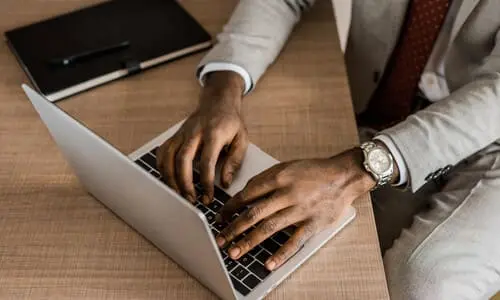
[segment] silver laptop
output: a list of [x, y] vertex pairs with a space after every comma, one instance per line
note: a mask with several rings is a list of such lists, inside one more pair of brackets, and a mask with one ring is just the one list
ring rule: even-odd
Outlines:
[[[87, 191], [140, 233], [205, 286], [223, 299], [261, 299], [266, 295], [321, 247], [355, 217], [355, 210], [351, 206], [339, 222], [337, 227], [320, 233], [308, 241], [300, 251], [277, 270], [270, 272], [264, 268], [264, 263], [289, 237], [289, 232], [285, 230], [276, 234], [237, 261], [232, 261], [224, 250], [219, 250], [213, 237], [221, 228], [214, 221], [215, 213], [229, 198], [242, 188], [250, 178], [278, 162], [254, 145], [250, 145], [240, 172], [229, 189], [222, 190], [216, 182], [215, 202], [205, 207], [201, 202], [194, 206], [173, 191], [161, 180], [161, 176], [155, 168], [155, 149], [176, 132], [181, 124], [178, 124], [146, 144], [128, 156], [124, 155], [108, 143], [42, 96], [24, 84], [24, 90], [60, 149]], [[194, 182], [199, 187], [195, 171]]]

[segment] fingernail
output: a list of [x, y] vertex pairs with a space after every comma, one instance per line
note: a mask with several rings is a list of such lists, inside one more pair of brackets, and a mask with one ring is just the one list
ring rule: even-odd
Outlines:
[[268, 269], [269, 270], [273, 270], [276, 266], [276, 262], [275, 264], [274, 260], [271, 259], [266, 262], [266, 266]]
[[236, 258], [240, 253], [241, 251], [239, 247], [236, 246], [232, 248], [229, 251], [229, 253], [232, 258]]
[[205, 205], [209, 205], [210, 203], [210, 197], [209, 199], [208, 195], [204, 195], [202, 199], [202, 200]]
[[216, 242], [219, 247], [223, 247], [225, 243], [225, 239], [221, 236], [219, 236], [216, 238]]

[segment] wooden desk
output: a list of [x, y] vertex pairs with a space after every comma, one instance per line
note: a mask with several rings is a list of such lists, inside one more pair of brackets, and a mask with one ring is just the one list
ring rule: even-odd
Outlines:
[[[28, 81], [4, 42], [0, 45], [0, 298], [63, 299], [210, 299], [216, 297], [85, 192], [60, 154], [20, 88], [20, 84]], [[254, 93], [246, 99], [244, 109], [251, 141], [281, 160], [331, 155], [356, 144], [357, 136], [343, 62], [337, 39], [330, 1], [322, 0], [305, 18], [277, 62], [262, 80]], [[194, 108], [199, 90], [193, 71], [203, 55], [197, 55], [151, 70], [140, 75], [115, 82], [59, 103], [71, 114], [82, 121], [125, 153], [130, 152], [183, 118]], [[357, 219], [272, 293], [269, 299], [382, 299], [388, 296], [370, 201], [367, 195], [356, 201]], [[0, 4], [0, 32], [96, 2], [92, 0], [63, 1], [59, 0], [2, 0]], [[184, 5], [212, 34], [219, 32], [237, 1], [184, 0]]]

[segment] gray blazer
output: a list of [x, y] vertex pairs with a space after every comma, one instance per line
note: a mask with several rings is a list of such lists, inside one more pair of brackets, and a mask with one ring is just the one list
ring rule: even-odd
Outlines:
[[[399, 124], [382, 132], [391, 138], [400, 151], [407, 165], [411, 190], [416, 191], [429, 179], [429, 175], [448, 166], [452, 166], [496, 141], [500, 142], [500, 0], [464, 0], [454, 24], [445, 62], [445, 77], [452, 95], [411, 116]], [[301, 14], [313, 4], [314, 0], [241, 0], [223, 32], [218, 35], [218, 44], [205, 56], [200, 65], [210, 62], [227, 62], [239, 65], [248, 71], [255, 84], [281, 50], [295, 24], [299, 21]], [[374, 72], [382, 73], [397, 40], [399, 31], [404, 19], [408, 0], [378, 0], [374, 1], [353, 1], [351, 27], [345, 57], [354, 107], [357, 112], [363, 112], [378, 83], [374, 79]]]

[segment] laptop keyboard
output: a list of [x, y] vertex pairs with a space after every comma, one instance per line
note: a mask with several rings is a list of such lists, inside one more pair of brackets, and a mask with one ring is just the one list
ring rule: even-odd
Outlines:
[[[226, 268], [229, 274], [234, 287], [238, 291], [243, 295], [247, 295], [260, 284], [263, 280], [269, 276], [271, 272], [266, 269], [264, 265], [268, 258], [278, 250], [291, 236], [285, 231], [281, 231], [276, 234], [259, 245], [237, 260], [234, 260], [229, 257], [226, 249], [221, 249], [221, 254]], [[215, 236], [228, 224], [220, 224], [215, 222], [215, 218], [216, 214], [231, 197], [216, 185], [214, 188], [214, 199], [212, 203], [206, 206], [201, 201], [197, 201], [196, 207], [204, 214], [214, 236]], [[161, 180], [162, 176], [158, 171], [156, 165], [156, 154], [157, 147], [150, 152], [144, 155], [139, 159], [134, 162], [144, 169], [157, 179]], [[193, 181], [198, 195], [202, 195], [203, 191], [198, 172], [194, 170], [193, 175]], [[239, 215], [235, 213], [233, 220]]]

